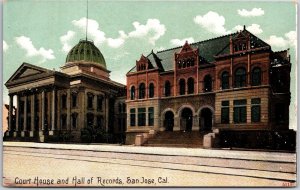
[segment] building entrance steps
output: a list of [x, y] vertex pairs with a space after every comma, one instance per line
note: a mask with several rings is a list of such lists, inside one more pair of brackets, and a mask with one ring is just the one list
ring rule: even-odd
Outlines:
[[203, 146], [203, 137], [207, 132], [206, 133], [197, 131], [191, 131], [187, 132], [181, 131], [162, 131], [164, 132], [159, 132], [152, 138], [147, 141], [144, 145], [144, 146], [148, 146], [169, 147], [185, 147], [198, 148], [202, 148]]

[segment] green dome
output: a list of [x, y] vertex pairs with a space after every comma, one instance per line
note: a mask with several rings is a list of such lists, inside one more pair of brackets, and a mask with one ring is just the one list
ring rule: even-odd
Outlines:
[[87, 62], [91, 62], [96, 63], [106, 68], [106, 63], [104, 58], [102, 54], [99, 49], [95, 46], [93, 42], [88, 40], [80, 40], [78, 44], [73, 47], [69, 52], [66, 59], [66, 63], [71, 62], [83, 62], [81, 61]]

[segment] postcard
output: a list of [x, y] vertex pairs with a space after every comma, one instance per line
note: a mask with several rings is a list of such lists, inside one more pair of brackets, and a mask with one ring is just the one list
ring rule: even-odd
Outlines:
[[2, 123], [3, 127], [3, 187], [241, 187], [295, 187], [297, 183], [296, 135], [297, 131], [297, 2], [291, 1], [159, 1], [53, 0], [49, 1], [33, 0], [7, 0], [3, 3], [3, 89]]

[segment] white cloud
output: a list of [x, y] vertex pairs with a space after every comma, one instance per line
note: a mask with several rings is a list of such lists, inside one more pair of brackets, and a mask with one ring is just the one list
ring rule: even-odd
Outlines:
[[74, 38], [75, 34], [75, 32], [70, 30], [71, 31], [66, 32], [68, 33], [60, 37], [60, 40], [63, 46], [62, 49], [63, 52], [68, 53], [72, 47], [71, 46], [70, 44], [69, 44], [72, 39]]
[[[264, 31], [259, 27], [261, 26], [257, 24], [253, 24], [249, 26], [246, 26], [246, 29], [252, 33], [256, 35], [259, 34], [260, 34]], [[239, 25], [235, 26], [232, 30], [232, 32], [234, 32], [238, 31], [243, 30], [243, 26]]]
[[206, 14], [202, 16], [200, 15], [199, 15], [194, 18], [194, 22], [197, 24], [198, 24], [208, 31], [212, 32], [212, 33], [220, 35], [221, 34], [226, 34], [230, 32], [228, 30], [227, 32], [224, 26], [225, 24], [225, 18], [221, 15], [220, 15], [216, 12], [210, 11]]
[[261, 26], [257, 24], [253, 24], [249, 26], [246, 28], [246, 29], [252, 33], [256, 35], [256, 34], [260, 34], [264, 31], [259, 27]]
[[147, 37], [149, 41], [153, 46], [157, 40], [166, 33], [166, 29], [165, 25], [161, 24], [159, 20], [157, 19], [148, 19], [146, 24], [144, 25], [143, 25], [138, 22], [134, 22], [133, 25], [135, 29], [134, 31], [129, 32], [128, 36], [130, 37], [141, 38]]
[[18, 46], [26, 51], [26, 56], [28, 57], [32, 57], [39, 56], [42, 58], [41, 63], [45, 62], [46, 60], [50, 60], [55, 59], [55, 56], [52, 54], [54, 53], [52, 49], [48, 49], [47, 51], [44, 47], [42, 47], [38, 49], [35, 48], [30, 38], [25, 36], [19, 36], [21, 37], [16, 37], [15, 40]]
[[7, 43], [5, 43], [7, 42], [3, 40], [3, 52], [6, 52], [7, 51], [9, 47]]
[[179, 39], [174, 39], [170, 40], [171, 45], [176, 46], [183, 46], [186, 41], [188, 41], [189, 44], [194, 42], [194, 39], [191, 37], [187, 38], [185, 38], [181, 40]]
[[[88, 37], [91, 37], [94, 41], [94, 43], [98, 46], [105, 42], [106, 38], [105, 39], [105, 34], [104, 32], [100, 30], [99, 24], [96, 20], [90, 19], [88, 19], [88, 30], [87, 28]], [[84, 17], [78, 20], [73, 20], [72, 23], [75, 26], [79, 28], [85, 33], [86, 29], [86, 27], [87, 19]]]
[[266, 38], [266, 42], [276, 49], [277, 48], [281, 48], [296, 47], [297, 41], [297, 35], [295, 31], [290, 31], [283, 36], [285, 37], [279, 37], [275, 35], [271, 35], [267, 40]]
[[260, 8], [253, 8], [252, 10], [248, 10], [244, 9], [240, 10], [241, 9], [237, 10], [237, 11], [240, 16], [245, 17], [251, 17], [260, 16], [264, 15], [264, 10]]
[[287, 39], [289, 44], [290, 44], [295, 47], [296, 47], [297, 43], [297, 35], [296, 31], [291, 31], [287, 33], [286, 32], [285, 36]]
[[128, 38], [124, 31], [119, 31], [119, 37], [115, 39], [111, 38], [107, 38], [107, 42], [109, 46], [113, 48], [117, 48], [121, 46], [125, 43], [125, 39]]
[[[88, 19], [88, 30], [87, 30], [89, 38], [93, 39], [94, 43], [98, 46], [106, 42], [108, 46], [113, 48], [117, 48], [122, 46], [128, 38], [145, 38], [153, 45], [155, 45], [155, 43], [159, 38], [165, 34], [166, 29], [164, 25], [160, 23], [161, 22], [157, 19], [148, 19], [146, 24], [145, 25], [141, 24], [138, 22], [133, 22], [133, 25], [135, 29], [127, 34], [124, 31], [120, 30], [119, 32], [119, 36], [118, 38], [114, 38], [106, 37], [106, 36], [105, 32], [101, 31], [99, 23], [95, 20], [91, 19]], [[87, 21], [85, 17], [82, 18], [78, 20], [73, 20], [72, 23], [75, 27], [79, 28], [83, 33], [84, 31], [85, 34]], [[67, 49], [70, 47], [66, 46], [65, 48]]]

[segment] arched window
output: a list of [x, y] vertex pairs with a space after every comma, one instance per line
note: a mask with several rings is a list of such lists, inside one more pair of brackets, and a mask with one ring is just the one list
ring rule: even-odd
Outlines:
[[204, 78], [204, 92], [208, 92], [212, 91], [212, 79], [210, 75], [206, 75]]
[[228, 89], [229, 87], [229, 73], [226, 71], [224, 71], [221, 76], [221, 81], [222, 89]]
[[149, 98], [153, 98], [154, 96], [154, 84], [152, 83], [150, 83], [149, 88]]
[[256, 86], [261, 85], [261, 69], [258, 67], [257, 67], [253, 69], [251, 75], [251, 84], [252, 86]]
[[242, 67], [238, 68], [235, 72], [235, 77], [234, 81], [235, 87], [242, 87], [246, 86], [246, 69]]
[[189, 78], [188, 81], [188, 94], [193, 94], [194, 92], [194, 79], [193, 78]]
[[135, 86], [132, 86], [130, 90], [130, 99], [133, 100], [135, 99]]
[[144, 99], [145, 97], [145, 84], [143, 83], [142, 82], [139, 86], [139, 99]]
[[179, 90], [180, 95], [184, 95], [185, 93], [185, 80], [184, 79], [180, 79], [179, 84], [179, 88], [180, 92]]
[[166, 81], [165, 84], [165, 89], [164, 87], [165, 92], [165, 96], [167, 97], [171, 95], [171, 86], [169, 81]]

